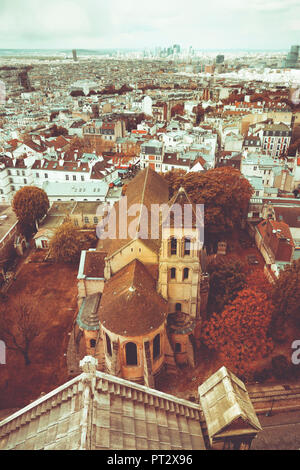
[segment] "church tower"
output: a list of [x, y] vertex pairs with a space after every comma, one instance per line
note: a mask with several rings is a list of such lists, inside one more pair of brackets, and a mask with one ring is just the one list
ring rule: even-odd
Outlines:
[[168, 206], [162, 215], [162, 228], [161, 226], [162, 239], [159, 260], [159, 268], [158, 291], [168, 302], [169, 308], [169, 313], [183, 312], [195, 319], [200, 319], [201, 294], [200, 289], [202, 277], [202, 271], [200, 257], [203, 244], [203, 221], [202, 212], [196, 209], [195, 205], [191, 202], [184, 188], [180, 188], [173, 198], [169, 201]]

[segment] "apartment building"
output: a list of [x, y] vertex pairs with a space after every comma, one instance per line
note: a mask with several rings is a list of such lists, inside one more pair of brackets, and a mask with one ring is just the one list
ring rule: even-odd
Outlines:
[[156, 140], [150, 140], [145, 142], [141, 145], [140, 160], [140, 165], [141, 169], [143, 169], [149, 166], [149, 167], [157, 172], [162, 172], [162, 167], [164, 156], [164, 147], [163, 143]]
[[291, 128], [285, 124], [282, 123], [278, 124], [273, 124], [265, 125], [262, 135], [262, 149], [268, 153], [269, 155], [279, 157], [283, 155], [287, 152], [290, 142], [292, 133]]
[[98, 141], [106, 140], [107, 141], [116, 142], [117, 138], [122, 138], [125, 134], [125, 125], [124, 121], [119, 120], [115, 121], [110, 121], [106, 122], [99, 120], [94, 120], [88, 122], [83, 128], [83, 136], [86, 141], [94, 145]]

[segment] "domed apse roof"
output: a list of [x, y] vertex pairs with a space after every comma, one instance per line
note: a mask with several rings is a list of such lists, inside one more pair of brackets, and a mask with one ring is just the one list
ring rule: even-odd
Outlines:
[[156, 282], [150, 274], [145, 266], [138, 260], [134, 260], [118, 272], [109, 280], [105, 284], [98, 313], [101, 324], [110, 331], [118, 335], [133, 337], [147, 334], [159, 328], [165, 321], [167, 314], [167, 302], [156, 292]]

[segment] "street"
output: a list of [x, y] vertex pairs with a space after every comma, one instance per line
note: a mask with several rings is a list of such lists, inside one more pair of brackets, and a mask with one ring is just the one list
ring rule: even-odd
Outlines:
[[300, 411], [292, 411], [290, 412], [276, 412], [267, 418], [264, 413], [258, 416], [263, 429], [253, 441], [251, 448], [253, 450], [300, 450]]

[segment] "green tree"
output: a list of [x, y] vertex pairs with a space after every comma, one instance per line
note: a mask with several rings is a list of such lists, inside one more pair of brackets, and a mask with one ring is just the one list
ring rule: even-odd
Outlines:
[[246, 280], [245, 265], [238, 259], [230, 259], [218, 257], [218, 258], [208, 263], [207, 267], [207, 271], [210, 275], [210, 286], [208, 304], [208, 312], [211, 313], [215, 312], [220, 313], [227, 304], [235, 299], [239, 291], [243, 289], [246, 285]]
[[12, 207], [14, 211], [22, 226], [23, 230], [29, 227], [34, 229], [34, 226], [36, 229], [38, 223], [46, 214], [49, 208], [49, 200], [47, 195], [45, 191], [37, 187], [33, 186], [25, 186], [18, 191], [15, 195], [12, 203]]

